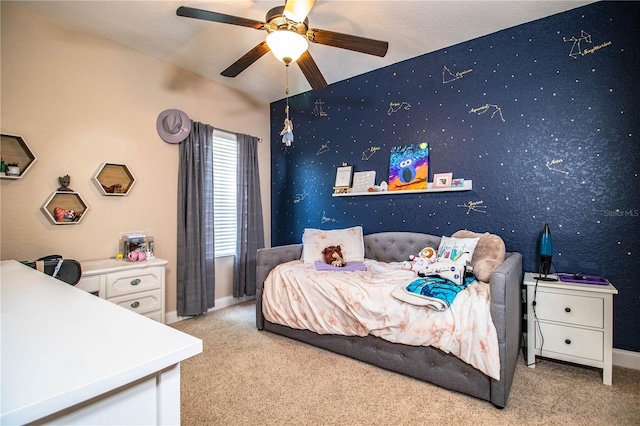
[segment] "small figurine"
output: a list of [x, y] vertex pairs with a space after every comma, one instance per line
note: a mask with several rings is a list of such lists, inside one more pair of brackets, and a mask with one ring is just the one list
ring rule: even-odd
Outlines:
[[280, 135], [282, 135], [282, 141], [285, 145], [286, 147], [290, 147], [294, 139], [293, 132], [293, 122], [289, 118], [285, 118], [284, 123], [284, 127], [282, 131], [281, 130]]
[[79, 217], [73, 209], [69, 210], [68, 211], [59, 207], [56, 207], [54, 211], [55, 215], [55, 218], [57, 222], [71, 222], [75, 221], [79, 219]]
[[59, 177], [58, 179], [60, 186], [57, 190], [58, 191], [62, 191], [73, 192], [73, 190], [69, 188], [70, 180], [70, 176], [68, 175], [64, 175], [66, 176]]

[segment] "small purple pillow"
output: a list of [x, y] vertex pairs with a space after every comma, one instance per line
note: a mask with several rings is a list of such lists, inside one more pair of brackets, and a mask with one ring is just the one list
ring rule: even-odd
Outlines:
[[352, 262], [347, 262], [344, 267], [338, 267], [319, 261], [315, 261], [316, 270], [321, 271], [366, 271], [367, 269], [363, 262], [354, 261]]

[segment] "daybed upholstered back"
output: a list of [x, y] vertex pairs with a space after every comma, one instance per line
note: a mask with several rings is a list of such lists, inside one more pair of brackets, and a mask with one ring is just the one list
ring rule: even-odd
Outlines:
[[417, 255], [424, 247], [432, 247], [437, 250], [440, 243], [441, 237], [428, 234], [408, 232], [382, 232], [365, 235], [364, 238], [365, 258], [377, 260], [383, 262], [399, 262], [409, 260], [410, 255]]

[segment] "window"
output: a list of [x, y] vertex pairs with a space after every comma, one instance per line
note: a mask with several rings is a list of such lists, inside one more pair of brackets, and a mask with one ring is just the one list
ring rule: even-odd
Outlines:
[[215, 253], [216, 257], [235, 255], [236, 245], [237, 221], [237, 144], [236, 135], [215, 129], [213, 133], [214, 203], [214, 225]]

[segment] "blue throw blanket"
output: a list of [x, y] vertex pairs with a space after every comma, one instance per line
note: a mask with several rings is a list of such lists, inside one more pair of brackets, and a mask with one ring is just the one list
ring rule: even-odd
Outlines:
[[458, 293], [464, 289], [476, 279], [473, 276], [467, 277], [462, 285], [457, 285], [452, 281], [436, 275], [416, 279], [403, 288], [406, 293], [423, 298], [430, 302], [425, 305], [434, 310], [443, 311], [450, 307]]

